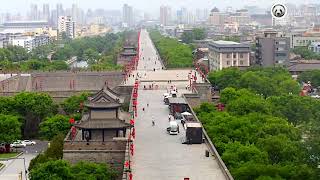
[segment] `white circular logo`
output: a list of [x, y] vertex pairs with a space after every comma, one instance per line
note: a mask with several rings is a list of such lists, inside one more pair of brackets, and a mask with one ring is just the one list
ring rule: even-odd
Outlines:
[[277, 3], [273, 5], [271, 9], [271, 13], [274, 18], [281, 18], [285, 17], [286, 13], [287, 13], [287, 9], [285, 5], [278, 3]]

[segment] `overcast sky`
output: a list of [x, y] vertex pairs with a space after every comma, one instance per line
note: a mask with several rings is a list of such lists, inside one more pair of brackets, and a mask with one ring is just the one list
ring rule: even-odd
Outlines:
[[1, 0], [0, 12], [11, 12], [15, 13], [19, 12], [24, 13], [30, 9], [30, 4], [34, 3], [39, 5], [42, 9], [41, 4], [45, 3], [49, 3], [52, 10], [56, 3], [63, 3], [65, 8], [71, 7], [71, 3], [76, 3], [80, 7], [84, 9], [88, 9], [89, 8], [94, 9], [98, 8], [109, 9], [121, 9], [124, 3], [128, 4], [139, 10], [144, 10], [148, 12], [158, 10], [160, 5], [168, 5], [174, 8], [186, 7], [187, 9], [204, 8], [211, 9], [215, 6], [220, 8], [224, 8], [228, 6], [233, 6], [236, 10], [246, 5], [255, 5], [266, 8], [271, 5], [275, 2], [288, 2], [296, 4], [307, 3], [320, 3], [320, 0]]

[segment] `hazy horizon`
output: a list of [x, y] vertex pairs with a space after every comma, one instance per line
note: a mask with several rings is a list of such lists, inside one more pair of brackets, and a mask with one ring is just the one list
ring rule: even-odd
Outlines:
[[154, 0], [150, 6], [150, 0], [119, 0], [115, 1], [107, 0], [104, 1], [100, 0], [88, 0], [90, 1], [82, 0], [19, 0], [10, 0], [10, 1], [1, 5], [0, 10], [1, 13], [7, 13], [5, 12], [16, 13], [20, 13], [22, 14], [28, 12], [31, 4], [38, 4], [38, 9], [42, 9], [42, 4], [46, 3], [50, 4], [50, 9], [55, 9], [55, 5], [58, 3], [62, 3], [64, 8], [70, 8], [73, 3], [77, 4], [81, 8], [85, 10], [90, 9], [121, 10], [124, 3], [134, 7], [136, 9], [141, 10], [147, 12], [153, 12], [159, 9], [160, 5], [167, 5], [175, 9], [179, 8], [184, 7], [188, 9], [193, 10], [197, 8], [205, 9], [212, 9], [213, 7], [224, 8], [231, 6], [235, 9], [239, 9], [247, 5], [250, 6], [257, 6], [262, 8], [266, 8], [277, 2], [290, 3], [300, 5], [300, 4], [320, 3], [320, 0], [306, 0], [302, 3], [301, 0], [245, 0], [245, 2], [242, 0], [223, 0], [219, 1], [207, 0]]

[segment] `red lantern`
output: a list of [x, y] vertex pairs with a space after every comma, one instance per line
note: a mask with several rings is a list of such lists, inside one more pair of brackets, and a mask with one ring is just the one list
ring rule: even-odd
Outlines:
[[134, 154], [134, 145], [132, 143], [130, 146], [131, 155], [133, 156]]
[[138, 102], [137, 104], [137, 100], [133, 100], [133, 105], [136, 106], [137, 106]]
[[130, 161], [126, 161], [125, 163], [125, 167], [128, 168], [130, 165]]
[[134, 120], [135, 119], [131, 119], [130, 122], [130, 123], [133, 127], [135, 122]]
[[73, 126], [72, 125], [71, 131], [72, 139], [74, 139], [76, 135], [76, 128]]
[[133, 93], [133, 98], [137, 98], [138, 96], [138, 94], [137, 93]]
[[135, 128], [133, 128], [132, 131], [132, 136], [135, 140]]

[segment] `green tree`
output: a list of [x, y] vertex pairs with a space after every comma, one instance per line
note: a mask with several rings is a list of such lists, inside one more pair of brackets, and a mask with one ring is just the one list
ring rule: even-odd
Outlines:
[[117, 173], [108, 166], [106, 164], [102, 164], [87, 162], [81, 161], [75, 165], [71, 167], [71, 170], [74, 175], [75, 179], [80, 180], [112, 180], [116, 179], [117, 175]]
[[272, 97], [268, 98], [268, 101], [271, 102], [273, 108], [272, 109], [274, 115], [281, 117], [287, 118], [289, 122], [296, 126], [303, 123], [307, 123], [314, 119], [319, 118], [320, 116], [315, 116], [315, 113], [313, 113], [313, 107], [311, 106], [316, 106], [316, 102], [313, 103], [312, 99], [308, 97], [303, 97], [295, 95], [283, 95], [285, 96], [280, 96]]
[[10, 143], [16, 140], [21, 138], [21, 125], [22, 125], [17, 116], [8, 115], [0, 114], [0, 142]]
[[41, 136], [45, 138], [50, 140], [51, 139], [55, 136], [59, 134], [63, 134], [66, 135], [71, 126], [71, 125], [67, 116], [59, 115], [54, 115], [56, 116], [48, 117], [44, 120], [44, 121], [40, 123], [40, 132]]
[[182, 43], [183, 42], [189, 44], [193, 42], [194, 38], [195, 38], [193, 32], [185, 31], [181, 36]]
[[63, 155], [63, 146], [65, 135], [63, 134], [58, 134], [50, 141], [50, 145], [44, 153], [41, 153], [37, 155], [34, 159], [32, 159], [29, 165], [29, 171], [41, 164], [46, 162], [50, 160], [57, 160], [62, 159]]
[[155, 45], [160, 55], [160, 56], [167, 68], [180, 68], [191, 67], [193, 64], [193, 57], [192, 53], [193, 49], [188, 45], [181, 43], [177, 40], [175, 39], [162, 36], [159, 31], [150, 31], [150, 34], [151, 38]]
[[210, 72], [208, 78], [212, 85], [216, 86], [221, 90], [222, 90], [227, 87], [233, 87], [237, 88], [238, 86], [239, 80], [242, 74], [242, 73], [239, 69], [235, 68], [226, 68], [219, 71], [214, 71]]
[[34, 168], [30, 171], [30, 179], [33, 180], [53, 179], [56, 180], [63, 180], [70, 179], [70, 180], [74, 179], [74, 177], [71, 171], [70, 165], [67, 161], [63, 160], [57, 160], [55, 161], [49, 161], [42, 164], [40, 164]]
[[196, 28], [192, 30], [193, 35], [195, 40], [202, 40], [206, 38], [206, 34], [205, 29], [201, 28]]
[[308, 60], [311, 59], [316, 59], [320, 60], [320, 55], [310, 50], [306, 47], [297, 47], [293, 49], [293, 52], [296, 54], [301, 55], [301, 57]]
[[67, 114], [72, 115], [70, 114], [75, 114], [80, 112], [80, 104], [85, 102], [89, 96], [91, 94], [87, 93], [83, 93], [79, 95], [75, 95], [68, 98], [61, 103], [61, 105], [63, 109]]
[[23, 92], [18, 94], [13, 98], [15, 103], [14, 107], [15, 107], [16, 112], [18, 112], [24, 119], [25, 120], [24, 125], [24, 135], [29, 136], [33, 136], [37, 135], [40, 122], [45, 118], [57, 113], [57, 107], [54, 103], [52, 99], [49, 95], [41, 93], [37, 93]]
[[310, 71], [306, 71], [301, 73], [298, 77], [298, 81], [302, 83], [303, 82], [307, 83], [309, 81], [311, 82], [312, 86], [316, 87], [320, 86], [320, 70], [314, 70]]

